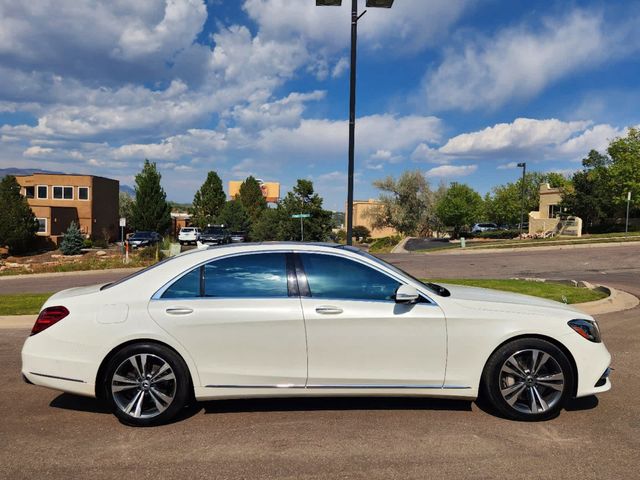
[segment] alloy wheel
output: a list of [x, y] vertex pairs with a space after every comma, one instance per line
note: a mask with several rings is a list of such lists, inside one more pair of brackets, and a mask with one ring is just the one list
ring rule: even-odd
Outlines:
[[544, 351], [532, 348], [518, 351], [508, 357], [501, 367], [499, 378], [499, 387], [502, 397], [513, 409], [526, 414], [539, 414], [549, 411], [561, 400], [565, 387], [565, 377], [558, 361], [551, 355]]
[[175, 374], [168, 362], [156, 355], [143, 353], [139, 353], [129, 357], [120, 364], [116, 369], [111, 380], [111, 392], [116, 405], [121, 412], [138, 419], [152, 418], [164, 412], [172, 403], [176, 395], [177, 382]]

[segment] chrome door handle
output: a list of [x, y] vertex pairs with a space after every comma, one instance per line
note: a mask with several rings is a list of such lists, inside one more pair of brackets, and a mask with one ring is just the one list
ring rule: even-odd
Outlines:
[[189, 308], [182, 307], [179, 307], [175, 308], [170, 308], [166, 309], [166, 313], [172, 315], [185, 315], [193, 313], [193, 309]]
[[344, 312], [341, 308], [330, 306], [320, 306], [315, 309], [315, 311], [319, 314], [340, 314]]

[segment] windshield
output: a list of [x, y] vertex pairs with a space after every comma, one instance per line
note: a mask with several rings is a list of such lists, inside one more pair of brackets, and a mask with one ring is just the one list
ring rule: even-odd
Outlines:
[[205, 234], [212, 234], [219, 235], [223, 234], [223, 229], [219, 227], [207, 227], [209, 228], [205, 228], [203, 232]]
[[403, 270], [372, 255], [357, 248], [353, 247], [343, 246], [342, 248], [359, 254], [375, 262], [388, 268], [396, 273], [409, 278], [424, 286], [437, 295], [445, 297], [450, 296], [450, 292], [446, 288], [431, 282], [424, 282]]
[[182, 227], [181, 232], [186, 233], [193, 232], [194, 229], [192, 228], [183, 228]]
[[149, 238], [152, 236], [151, 232], [136, 232], [129, 238], [134, 239]]

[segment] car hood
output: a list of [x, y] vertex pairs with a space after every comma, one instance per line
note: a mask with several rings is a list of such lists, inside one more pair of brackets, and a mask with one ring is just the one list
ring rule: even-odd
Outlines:
[[519, 305], [524, 307], [539, 308], [548, 308], [572, 312], [578, 312], [584, 314], [575, 308], [567, 304], [537, 297], [526, 295], [483, 288], [446, 284], [440, 284], [449, 290], [451, 294], [450, 298], [455, 301], [459, 301], [463, 303], [473, 303], [473, 308], [478, 308], [486, 310], [502, 310], [501, 305], [505, 306], [510, 305]]

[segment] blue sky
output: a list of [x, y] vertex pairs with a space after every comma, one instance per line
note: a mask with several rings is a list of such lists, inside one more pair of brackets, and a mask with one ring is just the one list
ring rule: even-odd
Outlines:
[[[343, 209], [346, 195], [349, 23], [348, 1], [341, 7], [315, 7], [315, 0], [199, 0], [19, 2], [0, 0], [0, 167], [38, 168], [109, 176], [131, 185], [145, 157], [158, 163], [169, 199], [189, 202], [209, 170], [216, 170], [225, 182], [253, 175], [268, 181], [280, 181], [285, 192], [300, 178], [312, 178], [328, 209]], [[468, 183], [482, 193], [519, 176], [515, 163], [526, 161], [530, 170], [572, 172], [591, 148], [604, 150], [609, 141], [640, 122], [640, 3], [587, 1], [396, 0], [393, 9], [370, 9], [359, 24], [358, 79], [355, 197], [377, 197], [371, 181], [409, 169], [421, 169], [433, 184], [455, 181]]]

